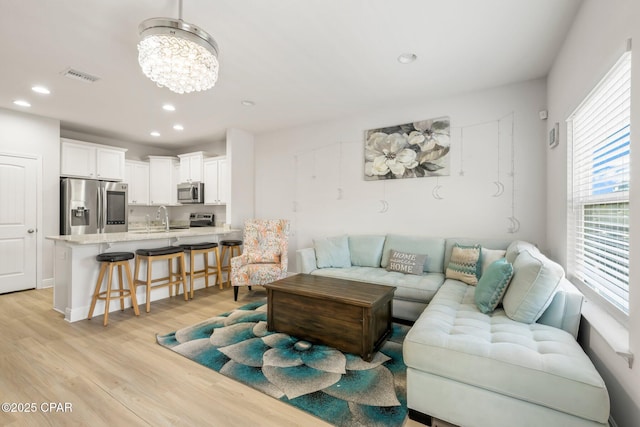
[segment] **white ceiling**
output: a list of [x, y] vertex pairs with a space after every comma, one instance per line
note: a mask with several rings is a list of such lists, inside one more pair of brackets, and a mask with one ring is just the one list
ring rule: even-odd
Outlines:
[[[138, 24], [149, 17], [178, 17], [178, 0], [0, 0], [0, 107], [60, 119], [63, 129], [126, 141], [175, 148], [222, 140], [228, 127], [238, 127], [257, 134], [382, 108], [409, 101], [449, 95], [546, 76], [582, 0], [184, 0], [183, 19], [204, 29], [216, 39], [220, 49], [220, 76], [215, 88], [206, 92], [178, 95], [157, 86], [141, 74], [137, 61]], [[99, 81], [92, 84], [62, 77], [61, 72], [69, 67], [100, 77]], [[396, 57], [405, 52], [416, 53], [418, 61], [407, 65], [400, 64]], [[48, 86], [52, 93], [46, 96], [33, 93], [30, 88], [37, 84]], [[13, 105], [15, 99], [27, 99], [33, 106], [27, 109]], [[166, 101], [174, 104], [178, 110], [170, 114], [160, 108]], [[183, 123], [185, 131], [173, 131], [173, 123]], [[253, 108], [241, 105], [242, 99], [255, 101]], [[155, 129], [163, 135], [156, 139], [148, 134]]]

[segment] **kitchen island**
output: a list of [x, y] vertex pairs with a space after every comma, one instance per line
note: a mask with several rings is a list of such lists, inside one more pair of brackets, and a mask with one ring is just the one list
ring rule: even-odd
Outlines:
[[[96, 260], [96, 255], [105, 252], [134, 252], [138, 249], [158, 248], [188, 243], [217, 242], [225, 237], [236, 238], [241, 230], [218, 227], [199, 227], [195, 228], [170, 230], [150, 229], [133, 230], [128, 232], [79, 235], [47, 236], [47, 239], [55, 241], [54, 290], [54, 309], [64, 314], [65, 321], [73, 322], [87, 318], [92, 296], [98, 276], [99, 264]], [[153, 263], [153, 277], [167, 276], [168, 271], [166, 262]], [[169, 287], [162, 287], [151, 291], [151, 301], [169, 297]], [[139, 305], [146, 303], [145, 289], [138, 287], [136, 295]], [[94, 313], [104, 313], [104, 301], [98, 301]], [[195, 280], [195, 289], [204, 287], [204, 279]], [[196, 261], [196, 269], [201, 269], [203, 265], [201, 256]], [[112, 304], [110, 311], [119, 310], [119, 304]], [[131, 307], [131, 300], [125, 300], [125, 307]], [[132, 275], [134, 271], [134, 260], [130, 260]], [[146, 278], [146, 269], [143, 269], [142, 278]]]

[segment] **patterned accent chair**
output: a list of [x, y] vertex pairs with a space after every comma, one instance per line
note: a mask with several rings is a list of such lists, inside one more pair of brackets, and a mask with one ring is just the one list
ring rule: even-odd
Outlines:
[[246, 221], [243, 236], [243, 254], [231, 259], [231, 281], [234, 291], [234, 301], [237, 300], [239, 286], [248, 286], [250, 290], [252, 285], [264, 285], [286, 277], [288, 265], [288, 239], [290, 224], [288, 220], [270, 220], [255, 219]]

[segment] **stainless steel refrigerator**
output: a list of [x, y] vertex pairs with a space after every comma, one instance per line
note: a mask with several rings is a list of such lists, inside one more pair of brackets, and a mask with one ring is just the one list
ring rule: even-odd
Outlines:
[[126, 232], [128, 228], [128, 210], [127, 199], [128, 184], [119, 182], [111, 182], [94, 180], [67, 178], [62, 178], [60, 182], [60, 235], [93, 234], [115, 232]]

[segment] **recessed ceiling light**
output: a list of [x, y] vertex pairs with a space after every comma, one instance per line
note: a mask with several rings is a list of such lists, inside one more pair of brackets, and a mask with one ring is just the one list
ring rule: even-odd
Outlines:
[[31, 107], [31, 104], [28, 102], [24, 100], [16, 100], [12, 103], [18, 106], [25, 107]]
[[150, 131], [150, 135], [154, 137], [159, 137], [161, 134], [160, 133], [156, 131], [152, 131], [151, 133]]
[[397, 58], [398, 62], [402, 63], [403, 64], [408, 64], [414, 62], [417, 58], [416, 54], [410, 53], [405, 53], [403, 54], [402, 54]]
[[184, 129], [184, 127], [180, 124], [175, 124], [173, 127], [174, 130], [179, 131], [183, 131]]
[[177, 109], [171, 104], [164, 104], [162, 108], [167, 111], [174, 111]]
[[34, 86], [32, 87], [32, 91], [33, 91], [40, 94], [50, 94], [50, 90], [47, 88], [43, 86]]
[[255, 104], [256, 103], [250, 100], [242, 100], [241, 103], [244, 106], [254, 106]]

